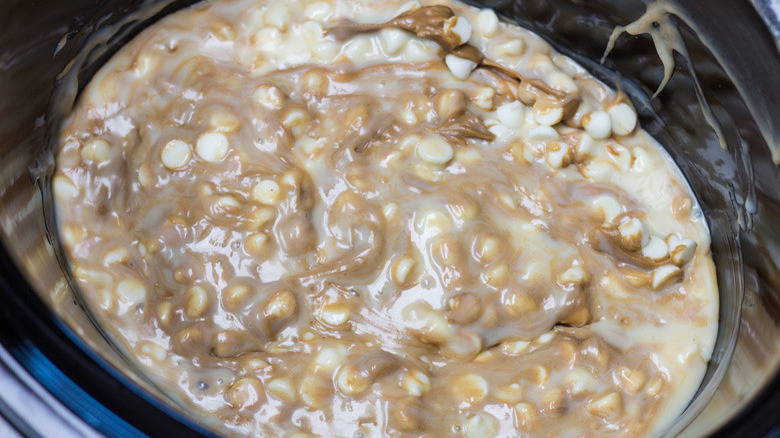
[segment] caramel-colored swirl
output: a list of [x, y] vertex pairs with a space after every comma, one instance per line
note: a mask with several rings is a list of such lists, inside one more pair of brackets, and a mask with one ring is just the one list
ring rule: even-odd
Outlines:
[[367, 24], [355, 23], [350, 20], [344, 20], [326, 30], [339, 41], [345, 41], [359, 34], [376, 32], [389, 27], [396, 27], [412, 33], [418, 37], [431, 40], [440, 45], [445, 52], [474, 62], [479, 66], [495, 71], [502, 80], [517, 80], [533, 98], [525, 96], [524, 103], [531, 105], [540, 97], [557, 103], [561, 106], [576, 106], [577, 96], [558, 90], [539, 80], [525, 78], [516, 71], [506, 67], [486, 57], [479, 49], [461, 40], [448, 24], [458, 16], [448, 6], [436, 5], [434, 6], [424, 6], [417, 9], [408, 11], [385, 23], [379, 24]]

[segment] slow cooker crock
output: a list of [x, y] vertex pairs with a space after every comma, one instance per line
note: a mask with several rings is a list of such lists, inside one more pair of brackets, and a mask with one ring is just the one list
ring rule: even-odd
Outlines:
[[[678, 31], [681, 39], [653, 39], [647, 34], [621, 36], [610, 54], [600, 63], [613, 29], [637, 19], [648, 6], [640, 0], [487, 0], [475, 3], [496, 9], [501, 15], [539, 33], [606, 82], [622, 88], [638, 107], [645, 128], [658, 138], [682, 170], [697, 195], [710, 224], [721, 297], [720, 325], [716, 349], [698, 395], [666, 435], [755, 437], [780, 436], [780, 230], [780, 172], [777, 165], [780, 149], [780, 31], [768, 0], [716, 2], [685, 0], [661, 5], [666, 12], [650, 30], [669, 25]], [[0, 280], [0, 412], [6, 421], [0, 432], [36, 436], [199, 436], [213, 433], [191, 419], [148, 380], [110, 342], [94, 324], [87, 309], [82, 306], [63, 266], [51, 210], [50, 177], [53, 164], [51, 139], [80, 90], [103, 62], [148, 24], [173, 11], [192, 4], [192, 0], [121, 0], [99, 1], [7, 0], [0, 2]], [[651, 97], [663, 78], [664, 65], [656, 50], [657, 42], [676, 45], [674, 76], [656, 98]]]

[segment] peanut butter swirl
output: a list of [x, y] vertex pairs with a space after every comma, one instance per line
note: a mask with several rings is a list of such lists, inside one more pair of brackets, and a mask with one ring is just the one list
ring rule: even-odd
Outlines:
[[532, 97], [526, 96], [524, 103], [532, 105], [536, 99], [543, 97], [556, 103], [560, 106], [565, 106], [570, 103], [577, 100], [577, 96], [568, 94], [549, 86], [543, 81], [524, 78], [516, 71], [505, 67], [498, 63], [487, 58], [480, 50], [464, 41], [461, 35], [455, 31], [458, 22], [461, 18], [449, 7], [441, 5], [425, 6], [405, 12], [393, 19], [383, 24], [363, 24], [355, 23], [350, 20], [344, 20], [336, 25], [327, 29], [327, 33], [332, 34], [338, 41], [345, 41], [357, 35], [364, 33], [373, 33], [385, 28], [394, 27], [408, 31], [420, 38], [432, 40], [441, 46], [445, 52], [471, 61], [480, 66], [495, 71], [503, 79], [513, 79], [518, 81]]

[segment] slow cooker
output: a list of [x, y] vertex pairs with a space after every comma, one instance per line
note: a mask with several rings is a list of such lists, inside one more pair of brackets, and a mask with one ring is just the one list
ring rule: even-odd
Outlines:
[[[775, 0], [736, 0], [712, 2], [689, 0], [646, 2], [638, 0], [486, 0], [475, 4], [491, 7], [507, 19], [534, 30], [610, 85], [630, 95], [645, 128], [662, 143], [689, 181], [710, 223], [721, 305], [717, 344], [702, 385], [684, 413], [665, 434], [671, 436], [780, 437], [780, 192], [780, 4]], [[191, 0], [110, 0], [104, 1], [4, 0], [0, 6], [0, 300], [0, 436], [208, 436], [214, 433], [191, 419], [125, 358], [96, 326], [71, 283], [58, 242], [52, 210], [50, 179], [54, 164], [51, 142], [61, 121], [92, 74], [127, 41], [158, 18], [195, 2]], [[650, 8], [660, 12], [642, 32], [630, 26], [611, 36], [616, 26], [627, 26]], [[671, 80], [654, 95], [668, 72]]]

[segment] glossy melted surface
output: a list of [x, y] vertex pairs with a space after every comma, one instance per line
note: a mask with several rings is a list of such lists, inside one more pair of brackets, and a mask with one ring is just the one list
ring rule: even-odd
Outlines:
[[451, 2], [322, 1], [307, 2], [229, 0], [202, 4], [162, 20], [131, 42], [96, 75], [63, 128], [54, 185], [60, 234], [82, 292], [108, 332], [178, 401], [219, 432], [265, 436], [636, 436], [656, 433], [680, 413], [697, 388], [713, 346], [717, 323], [717, 293], [706, 225], [690, 191], [660, 147], [638, 125], [630, 102], [528, 32], [497, 21], [495, 14]]

